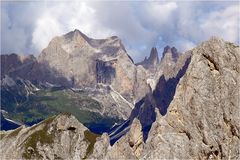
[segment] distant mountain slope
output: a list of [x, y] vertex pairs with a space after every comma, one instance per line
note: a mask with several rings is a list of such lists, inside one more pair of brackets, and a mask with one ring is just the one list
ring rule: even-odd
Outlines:
[[[110, 123], [104, 120], [108, 128], [119, 120], [125, 119], [129, 116], [133, 106], [134, 101], [145, 95], [149, 90], [146, 80], [146, 71], [141, 67], [136, 67], [131, 58], [126, 52], [119, 38], [115, 36], [105, 39], [97, 40], [89, 38], [78, 30], [75, 30], [64, 35], [54, 38], [38, 57], [17, 55], [18, 54], [1, 55], [1, 100], [2, 108], [9, 113], [4, 116], [8, 116], [14, 120], [20, 121], [28, 125], [34, 124], [48, 117], [61, 111], [74, 111], [65, 106], [69, 101], [73, 101], [74, 96], [82, 100], [82, 94], [77, 92], [84, 92], [87, 96], [84, 95], [86, 99], [90, 98], [94, 102], [98, 103], [95, 109], [90, 107], [90, 105], [85, 105], [85, 110], [88, 110], [90, 115], [87, 119], [93, 117], [105, 117], [114, 121]], [[72, 108], [79, 109], [78, 105], [83, 105], [87, 102], [82, 103], [74, 101], [75, 105], [72, 105]], [[59, 91], [53, 91], [48, 88], [60, 87]], [[92, 129], [84, 120], [78, 119], [83, 123]], [[102, 122], [99, 118], [95, 126], [101, 128], [97, 123]], [[79, 118], [78, 111], [75, 111], [75, 116]], [[99, 105], [101, 109], [96, 109]], [[46, 97], [44, 94], [50, 95]], [[29, 87], [32, 85], [34, 88]], [[49, 107], [51, 103], [52, 107]]]
[[70, 82], [72, 86], [77, 87], [83, 86], [86, 87], [92, 87], [99, 83], [110, 85], [125, 98], [131, 103], [135, 100], [140, 98], [145, 95], [148, 88], [146, 81], [146, 75], [145, 70], [140, 67], [136, 67], [129, 55], [127, 53], [124, 47], [119, 38], [115, 36], [104, 39], [93, 39], [89, 38], [78, 30], [75, 30], [62, 36], [56, 37], [54, 38], [38, 57], [38, 62], [42, 64], [46, 65], [56, 71], [56, 73], [66, 78]]
[[[93, 99], [95, 97], [91, 95], [86, 91], [77, 90], [73, 90], [59, 86], [46, 87], [44, 85], [37, 87], [27, 80], [24, 80], [19, 78], [15, 81], [9, 77], [5, 77], [2, 81], [1, 88], [1, 110], [4, 111], [4, 117], [21, 123], [27, 125], [32, 125], [41, 121], [51, 116], [56, 115], [62, 112], [68, 112], [76, 116], [79, 121], [92, 130], [97, 133], [102, 133], [108, 131], [114, 124], [123, 120], [121, 117], [122, 115], [116, 111], [109, 111], [102, 105], [97, 100]], [[18, 125], [15, 125], [15, 129]], [[7, 129], [6, 127], [1, 129]], [[109, 98], [105, 96], [106, 98], [111, 99]]]

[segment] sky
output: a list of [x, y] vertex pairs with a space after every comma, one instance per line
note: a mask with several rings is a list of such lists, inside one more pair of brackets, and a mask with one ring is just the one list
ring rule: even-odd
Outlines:
[[48, 44], [53, 37], [62, 35], [74, 30], [78, 29], [91, 38], [104, 38], [116, 35], [121, 39], [128, 53], [137, 62], [141, 61], [145, 56], [148, 56], [152, 47], [157, 47], [160, 56], [165, 45], [175, 46], [181, 52], [191, 49], [203, 41], [208, 39], [212, 36], [217, 36], [226, 40], [239, 44], [240, 28], [240, 5], [238, 1], [144, 1], [73, 1], [69, 2], [65, 1], [1, 1], [1, 54], [13, 53], [38, 55]]

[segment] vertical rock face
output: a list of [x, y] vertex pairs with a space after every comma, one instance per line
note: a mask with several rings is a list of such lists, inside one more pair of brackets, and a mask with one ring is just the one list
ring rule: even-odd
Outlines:
[[167, 113], [167, 109], [171, 101], [173, 100], [175, 93], [177, 85], [178, 84], [180, 79], [185, 73], [191, 60], [191, 59], [190, 55], [186, 55], [188, 54], [182, 56], [184, 56], [184, 61], [180, 61], [180, 59], [176, 65], [175, 63], [174, 69], [173, 67], [172, 71], [164, 72], [164, 74], [160, 76], [160, 77], [156, 86], [155, 90], [153, 91], [153, 95], [156, 106], [160, 111], [162, 115], [165, 115]]
[[106, 156], [108, 149], [108, 148], [110, 145], [109, 136], [105, 133], [100, 137], [98, 137], [96, 143], [95, 142], [93, 152], [89, 157], [89, 159], [102, 159]]
[[150, 55], [149, 57], [144, 59], [145, 60], [139, 63], [136, 64], [138, 65], [142, 65], [145, 69], [149, 69], [153, 70], [159, 63], [158, 51], [157, 50], [154, 46], [151, 50]]
[[187, 159], [191, 158], [196, 159], [233, 159], [240, 159], [240, 153], [239, 149], [240, 141], [240, 134], [239, 115], [240, 111], [239, 104], [239, 90], [240, 86], [239, 82], [240, 70], [239, 64], [240, 60], [240, 52], [239, 47], [231, 43], [216, 38], [212, 38], [208, 41], [203, 43], [198, 47], [192, 50], [192, 57], [191, 62], [185, 74], [182, 78], [177, 86], [173, 101], [171, 102], [167, 115], [163, 117], [158, 117], [156, 122], [152, 125], [147, 142], [146, 141], [145, 159], [160, 158], [168, 158]]
[[[64, 77], [70, 81], [74, 80], [73, 87], [92, 87], [99, 83], [110, 85], [126, 99], [131, 102], [144, 96], [147, 85], [145, 76], [146, 75], [145, 71], [135, 66], [131, 58], [127, 53], [119, 38], [115, 36], [104, 39], [93, 39], [89, 38], [78, 30], [76, 30], [64, 35], [59, 37], [55, 37], [49, 44], [48, 47], [43, 50], [38, 59], [38, 63], [48, 66], [58, 75]], [[142, 87], [136, 87], [136, 85], [140, 86]], [[140, 80], [145, 79], [142, 81]]]
[[180, 55], [177, 62], [175, 63], [172, 59], [170, 60], [171, 64], [170, 66], [165, 66], [165, 62], [166, 63], [168, 59], [166, 56], [168, 56], [168, 53], [163, 57], [161, 62], [160, 63], [159, 67], [163, 67], [164, 68], [159, 68], [159, 72], [156, 73], [156, 75], [160, 75], [156, 81], [157, 81], [154, 89], [147, 94], [137, 103], [136, 103], [134, 108], [132, 111], [130, 116], [126, 121], [128, 125], [124, 125], [123, 129], [122, 127], [116, 129], [115, 133], [110, 135], [111, 142], [113, 143], [119, 135], [122, 135], [122, 131], [123, 131], [127, 130], [129, 125], [131, 125], [132, 122], [134, 118], [138, 118], [142, 126], [144, 140], [146, 140], [148, 136], [148, 133], [150, 129], [153, 122], [155, 121], [156, 117], [155, 112], [155, 108], [159, 109], [162, 115], [166, 115], [168, 107], [174, 97], [177, 85], [178, 84], [180, 79], [185, 73], [191, 60], [191, 54], [192, 53], [188, 52]]
[[165, 76], [167, 79], [172, 77], [176, 75], [174, 74], [177, 73], [179, 68], [177, 67], [178, 61], [179, 58], [182, 57], [183, 60], [185, 56], [182, 56], [180, 54], [175, 47], [172, 47], [166, 46], [163, 51], [161, 61], [159, 61], [157, 49], [155, 48], [156, 47], [152, 48], [149, 58], [145, 58], [144, 61], [140, 62], [135, 65], [142, 66], [146, 69], [147, 73], [147, 82], [150, 86], [152, 90], [154, 90], [158, 82], [160, 76], [165, 75]]
[[[172, 46], [172, 48], [168, 46], [167, 45], [164, 49], [163, 53], [162, 54], [161, 62], [159, 66], [158, 70], [162, 70], [162, 74], [163, 74], [168, 78], [174, 76], [173, 74], [175, 74], [177, 72], [175, 68], [176, 68], [177, 63], [179, 63], [178, 60], [181, 56], [183, 58], [186, 56], [181, 55], [174, 46], [173, 48]], [[159, 74], [157, 77], [159, 78]]]
[[139, 158], [140, 157], [143, 150], [143, 138], [142, 127], [140, 121], [138, 119], [134, 119], [129, 132], [129, 145], [133, 150], [134, 154]]
[[36, 59], [34, 56], [30, 55], [29, 56], [19, 55], [13, 53], [9, 55], [1, 55], [1, 59], [0, 57], [1, 63], [1, 79], [3, 79], [5, 75], [10, 75], [8, 76], [16, 77], [20, 76], [21, 77], [25, 76], [27, 77], [31, 71], [32, 67], [36, 64]]
[[179, 54], [176, 48], [174, 47], [171, 48], [170, 46], [166, 46], [164, 49], [163, 53], [162, 56], [163, 54], [162, 59], [167, 55], [165, 54], [170, 54], [172, 58], [174, 61], [175, 62], [176, 62], [179, 56]]
[[106, 62], [99, 60], [97, 60], [96, 65], [97, 83], [110, 84], [111, 84], [111, 83], [113, 79], [114, 77], [115, 79], [116, 73], [114, 66], [115, 62], [116, 64], [116, 60], [114, 60]]
[[24, 79], [36, 82], [47, 82], [57, 84], [61, 84], [65, 86], [71, 86], [71, 82], [65, 77], [64, 76], [59, 74], [55, 69], [49, 67], [49, 65], [45, 64], [38, 63], [37, 58], [36, 58], [32, 55], [19, 55], [12, 53], [14, 54], [6, 55], [1, 55], [1, 79], [2, 79], [7, 75], [15, 79], [19, 77], [23, 79]]
[[[175, 85], [174, 93], [168, 94], [164, 88], [169, 85], [160, 85], [156, 88], [156, 92], [160, 92], [160, 95], [156, 94], [150, 95], [138, 103], [132, 112], [131, 116], [138, 117], [143, 126], [142, 133], [146, 125], [142, 117], [151, 117], [153, 114], [156, 117], [149, 121], [155, 122], [151, 126], [141, 154], [141, 159], [240, 159], [240, 153], [239, 147], [240, 143], [240, 133], [239, 116], [240, 110], [239, 105], [240, 73], [240, 48], [236, 45], [213, 37], [208, 41], [204, 42], [198, 47], [180, 56], [179, 61], [175, 68], [182, 68], [175, 74], [177, 79], [171, 83]], [[166, 100], [170, 97], [161, 97], [165, 95], [172, 95], [172, 100], [169, 101], [168, 112], [165, 116], [160, 115], [161, 108], [158, 108], [159, 101]], [[127, 135], [120, 138], [113, 146], [114, 148], [120, 144], [128, 144]], [[133, 158], [134, 152], [126, 152], [121, 157], [126, 159]], [[186, 61], [190, 55], [192, 61]], [[171, 78], [163, 82], [168, 82]], [[183, 67], [187, 64], [188, 67]], [[154, 110], [157, 114], [155, 115]], [[160, 79], [160, 84], [162, 84]]]
[[155, 65], [159, 63], [158, 51], [157, 50], [154, 46], [151, 51], [150, 56], [148, 60], [152, 62], [153, 65]]
[[143, 144], [144, 146], [143, 138], [142, 127], [140, 122], [138, 119], [134, 119], [129, 132], [112, 146], [112, 147], [109, 148], [106, 155], [106, 159], [135, 159], [140, 158], [143, 150]]

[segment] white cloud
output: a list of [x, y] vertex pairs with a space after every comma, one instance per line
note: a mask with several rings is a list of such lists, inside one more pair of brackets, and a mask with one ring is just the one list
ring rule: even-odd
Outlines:
[[176, 41], [173, 45], [179, 46], [176, 48], [181, 52], [182, 52], [193, 49], [195, 46], [196, 48], [196, 44], [191, 41], [184, 39], [179, 39], [181, 40]]
[[36, 27], [33, 32], [32, 37], [32, 42], [33, 48], [34, 48], [39, 51], [40, 51], [47, 46], [50, 40], [57, 35], [63, 34], [62, 33], [62, 31], [61, 26], [57, 20], [55, 18], [48, 14], [45, 14], [45, 15], [38, 20], [37, 19], [36, 26]]
[[239, 33], [238, 33], [240, 29], [240, 21], [239, 17], [240, 13], [239, 6], [234, 5], [232, 6], [226, 7], [225, 9], [217, 11], [215, 11], [209, 14], [204, 21], [200, 26], [200, 27], [205, 35], [205, 36], [210, 35], [215, 35], [220, 36], [226, 40], [234, 42], [237, 42], [239, 39]]
[[39, 51], [46, 47], [49, 42], [53, 37], [62, 35], [75, 29], [79, 29], [84, 33], [93, 38], [103, 38], [107, 36], [110, 36], [112, 32], [107, 28], [101, 25], [98, 21], [96, 16], [95, 9], [90, 6], [84, 2], [79, 2], [77, 1], [72, 3], [60, 2], [52, 6], [52, 5], [48, 6], [47, 9], [42, 16], [39, 17], [36, 21], [35, 27], [32, 36], [32, 46], [36, 48]]
[[[135, 8], [131, 4], [120, 2], [91, 3], [75, 1], [71, 3], [61, 2], [52, 4], [52, 3], [45, 5], [45, 9], [43, 13], [36, 18], [34, 28], [33, 28], [31, 48], [39, 52], [48, 45], [49, 41], [55, 36], [64, 34], [77, 28], [92, 38], [105, 38], [109, 36], [116, 35], [120, 37], [128, 50], [130, 54], [134, 55], [134, 57], [142, 57], [144, 52], [147, 54], [150, 47], [154, 42], [158, 31], [146, 28], [143, 23], [153, 24], [157, 24], [156, 27], [161, 24], [164, 24], [171, 15], [171, 14], [177, 7], [176, 2], [164, 3], [145, 3], [141, 6], [143, 11], [146, 15], [145, 19], [141, 21], [141, 17], [135, 13]], [[139, 46], [147, 45], [148, 47], [144, 50]], [[162, 17], [160, 22], [158, 20], [158, 16], [160, 13]]]
[[[15, 25], [11, 20], [8, 14], [6, 9], [2, 9], [1, 14], [1, 23], [3, 23], [6, 25], [1, 25], [1, 53], [24, 53], [26, 44], [27, 44], [27, 40], [25, 36], [25, 33], [23, 28], [15, 28]], [[10, 30], [9, 29], [9, 28], [14, 28]]]
[[226, 40], [234, 42], [238, 42], [239, 36], [238, 38], [239, 24], [240, 12], [239, 7], [239, 3], [238, 5], [225, 2], [212, 2], [206, 3], [208, 2], [196, 2], [194, 3], [183, 3], [180, 7], [178, 13], [177, 25], [176, 29], [178, 30], [178, 35], [183, 38], [195, 42], [193, 43], [198, 43], [205, 40], [209, 39], [210, 36], [217, 36], [221, 37]]
[[179, 7], [178, 6], [176, 2], [152, 2], [144, 5], [142, 11], [142, 15], [144, 18], [144, 23], [148, 22], [147, 23], [147, 24], [153, 26], [157, 28], [158, 27], [162, 27], [162, 25], [166, 25], [171, 19], [175, 10]]

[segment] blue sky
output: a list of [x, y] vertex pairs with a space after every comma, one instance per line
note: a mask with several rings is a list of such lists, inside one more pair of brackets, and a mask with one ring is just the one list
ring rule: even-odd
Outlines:
[[161, 57], [162, 48], [167, 45], [174, 46], [182, 52], [192, 48], [201, 42], [208, 39], [212, 36], [217, 36], [229, 41], [234, 42], [239, 44], [240, 16], [240, 7], [238, 1], [211, 1], [162, 1], [152, 2], [140, 1], [136, 2], [118, 1], [120, 2], [106, 1], [102, 2], [96, 1], [74, 1], [70, 2], [62, 1], [26, 1], [24, 2], [1, 2], [1, 54], [9, 53], [32, 54], [38, 55], [48, 44], [53, 37], [64, 34], [77, 28], [91, 38], [104, 38], [115, 35], [121, 38], [128, 52], [135, 61], [139, 61], [149, 54], [151, 47], [156, 46], [159, 50], [159, 54]]

